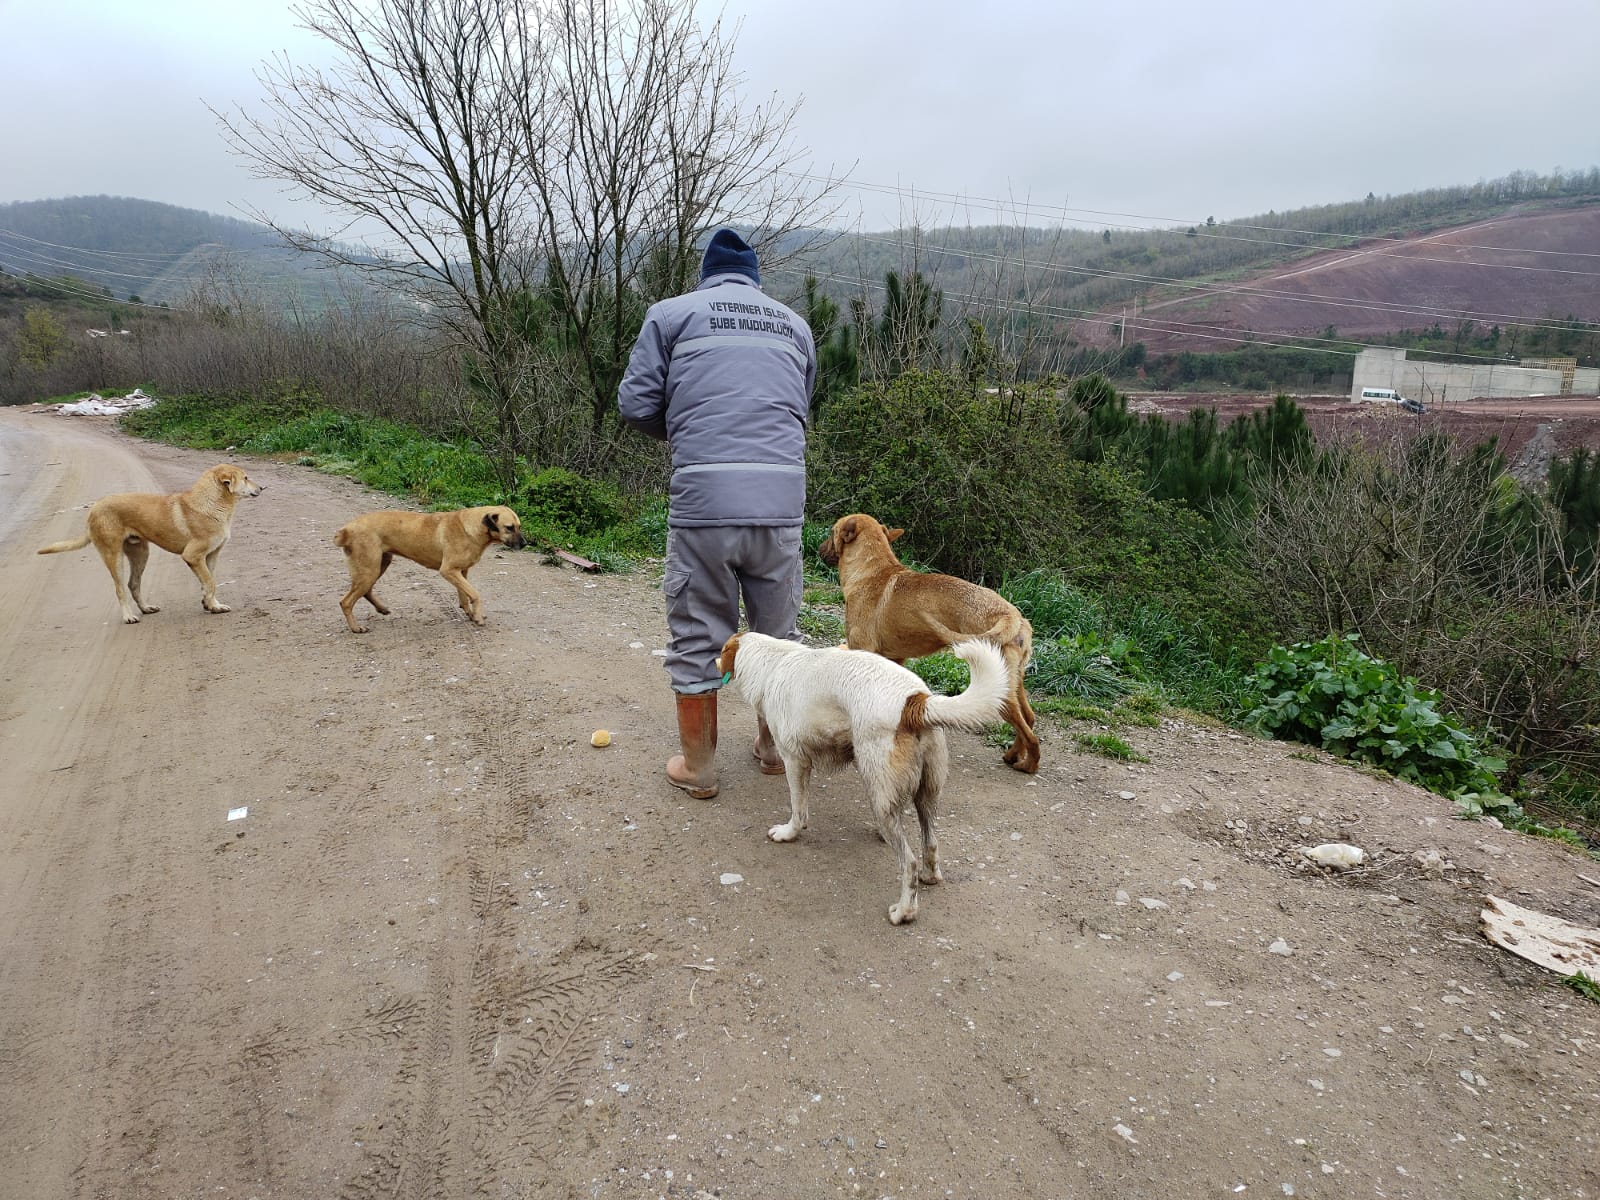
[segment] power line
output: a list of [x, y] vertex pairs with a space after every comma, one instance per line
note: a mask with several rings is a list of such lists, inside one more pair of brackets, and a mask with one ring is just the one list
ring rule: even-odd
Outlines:
[[914, 243], [868, 234], [858, 234], [859, 239], [870, 244], [888, 245], [903, 249], [974, 259], [1017, 268], [1025, 274], [1029, 270], [1047, 273], [1063, 273], [1194, 291], [1207, 296], [1243, 295], [1305, 303], [1442, 319], [1482, 321], [1533, 329], [1564, 330], [1568, 325], [1518, 315], [1432, 307], [1335, 295], [1326, 296], [1245, 285], [1216, 286], [1168, 276], [1145, 275], [1095, 267], [1084, 267], [1048, 262], [1029, 262], [994, 252], [930, 244], [920, 240]]
[[0, 227], [0, 234], [46, 248], [115, 259], [154, 263], [179, 261], [203, 246], [214, 245], [221, 247], [222, 243], [200, 243], [189, 251], [142, 253], [102, 250], [50, 242], [13, 230]]
[[[1191, 230], [1196, 237], [1241, 242], [1251, 245], [1299, 250], [1331, 249], [1302, 243], [1255, 237], [1242, 237], [1218, 231], [1225, 229], [1259, 230], [1270, 233], [1301, 233], [1310, 238], [1339, 238], [1357, 242], [1380, 241], [1399, 246], [1417, 245], [1417, 239], [1397, 239], [1381, 235], [1347, 234], [1326, 231], [1280, 230], [1276, 227], [1229, 223], [1208, 226], [1203, 222], [1174, 222], [1176, 229], [1085, 220], [1069, 215], [1075, 213], [1116, 217], [1163, 224], [1173, 219], [1030, 202], [1022, 207], [1029, 212], [1059, 214], [1061, 221], [1088, 229], [1108, 227], [1135, 232], [1187, 237]], [[1017, 209], [1017, 204], [993, 198], [917, 189], [909, 187], [842, 180], [801, 172], [784, 172], [794, 177], [812, 182], [844, 186], [858, 191], [928, 200], [942, 204]], [[1527, 266], [1397, 253], [1376, 249], [1362, 251], [1375, 256], [1399, 258], [1409, 261], [1471, 266], [1507, 270], [1537, 271], [1600, 278], [1600, 272], [1562, 268]], [[1553, 251], [1454, 243], [1451, 248], [1522, 254], [1548, 254], [1563, 257], [1600, 258], [1600, 253], [1577, 251]]]
[[[1291, 341], [1269, 340], [1248, 331], [1228, 330], [1219, 326], [1139, 316], [1116, 316], [1097, 310], [1040, 302], [1015, 303], [998, 299], [986, 302], [1006, 312], [1051, 317], [1110, 328], [1138, 329], [1208, 341], [1231, 342], [1243, 347], [1295, 350], [1354, 358], [1363, 349], [1394, 349], [1388, 346], [1349, 339], [1314, 336], [1297, 336]], [[859, 276], [827, 272], [816, 277], [876, 292], [886, 291], [885, 284]], [[1504, 356], [1484, 354], [1473, 351], [1452, 352], [1452, 357], [1495, 363], [1512, 362]], [[973, 296], [939, 288], [941, 300], [958, 304], [971, 303]], [[1418, 353], [1439, 353], [1419, 349]]]
[[[1217, 327], [1178, 322], [1168, 323], [1187, 326], [1185, 335], [1209, 340], [1228, 341], [1269, 348], [1294, 349], [1353, 358], [1358, 351], [1341, 347], [1382, 348], [1342, 339], [1307, 338], [1302, 340], [1314, 342], [1337, 341], [1341, 348], [1267, 341], [1242, 333], [1217, 331]], [[1113, 328], [1125, 320], [1120, 317], [1112, 317], [1098, 311], [1048, 303], [1017, 304], [1013, 302], [995, 301], [994, 305], [1005, 311], [1050, 316]], [[885, 286], [877, 281], [828, 271], [817, 278], [860, 287], [864, 290], [885, 291]], [[964, 303], [972, 297], [939, 288], [941, 300]], [[1161, 330], [1149, 323], [1155, 332], [1178, 332], [1173, 330]]]

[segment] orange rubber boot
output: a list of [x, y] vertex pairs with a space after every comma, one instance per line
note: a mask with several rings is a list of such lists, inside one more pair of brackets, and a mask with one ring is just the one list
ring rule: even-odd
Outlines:
[[709, 799], [719, 794], [714, 760], [717, 741], [717, 692], [710, 691], [696, 694], [676, 694], [676, 711], [682, 753], [671, 757], [667, 762], [666, 771], [669, 782], [697, 799]]

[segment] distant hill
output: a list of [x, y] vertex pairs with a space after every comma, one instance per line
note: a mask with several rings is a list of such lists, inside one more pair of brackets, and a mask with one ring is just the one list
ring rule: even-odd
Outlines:
[[[1127, 310], [1126, 340], [1143, 342], [1151, 353], [1226, 349], [1228, 333], [1238, 333], [1241, 339], [1334, 337], [1367, 340], [1406, 330], [1509, 327], [1532, 324], [1600, 323], [1600, 200], [1554, 205], [1521, 204], [1502, 215], [1425, 234], [1353, 240], [1346, 248], [1319, 251], [1290, 263], [1266, 268], [1198, 290], [1172, 286], [1153, 288]], [[1108, 311], [1097, 321], [1078, 324], [1079, 337], [1092, 344], [1110, 344], [1120, 312]]]
[[[920, 272], [942, 296], [944, 320], [958, 329], [967, 312], [1000, 319], [1009, 333], [1064, 349], [1143, 343], [1150, 352], [1228, 350], [1243, 342], [1300, 337], [1371, 339], [1399, 331], [1534, 322], [1600, 322], [1600, 169], [1543, 176], [1522, 172], [1500, 179], [1397, 196], [1375, 196], [1282, 213], [1163, 229], [990, 226], [837, 234], [767, 276], [769, 290], [784, 298], [797, 297], [805, 274], [817, 275], [823, 291], [842, 303], [861, 296], [876, 311], [887, 271]], [[280, 247], [272, 230], [250, 222], [138, 199], [101, 196], [0, 204], [0, 269], [17, 276], [73, 274], [120, 299], [136, 296], [146, 304], [182, 304], [197, 289], [228, 275], [287, 304], [316, 311], [341, 283], [317, 258]]]
[[[1151, 350], [1228, 350], [1244, 341], [1279, 336], [1323, 336], [1330, 327], [1352, 339], [1472, 320], [1485, 327], [1508, 319], [1600, 321], [1600, 168], [1545, 176], [1520, 171], [1504, 178], [1393, 196], [1377, 196], [1292, 211], [1161, 229], [1131, 229], [1109, 221], [1103, 228], [948, 227], [843, 235], [801, 263], [837, 301], [861, 294], [878, 303], [886, 271], [919, 272], [942, 294], [946, 319], [971, 311], [1025, 321], [1036, 336], [1100, 347], [1143, 342]], [[798, 291], [798, 278], [775, 280], [787, 295]]]
[[0, 204], [0, 268], [12, 275], [54, 278], [65, 274], [106, 289], [118, 301], [134, 297], [147, 304], [182, 304], [199, 288], [231, 275], [254, 288], [298, 306], [320, 309], [337, 283], [315, 258], [282, 247], [273, 231], [259, 224], [155, 202], [122, 197], [96, 196]]

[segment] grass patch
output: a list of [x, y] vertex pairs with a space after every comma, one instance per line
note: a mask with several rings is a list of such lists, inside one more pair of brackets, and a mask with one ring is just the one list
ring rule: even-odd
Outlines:
[[940, 652], [907, 662], [908, 667], [922, 679], [933, 692], [948, 695], [954, 695], [966, 690], [971, 675], [966, 663], [948, 651]]
[[1064, 720], [1085, 720], [1108, 724], [1113, 722], [1114, 718], [1111, 710], [1073, 696], [1031, 696], [1032, 705], [1036, 712], [1051, 715]]
[[1080, 734], [1075, 739], [1078, 745], [1087, 751], [1120, 761], [1137, 762], [1149, 762], [1150, 760], [1121, 738], [1111, 732], [1098, 734]]
[[1147, 689], [1140, 689], [1126, 696], [1113, 711], [1113, 718], [1120, 723], [1151, 728], [1159, 727], [1166, 706], [1157, 692]]
[[568, 550], [595, 561], [606, 571], [627, 572], [640, 557], [665, 555], [667, 502], [660, 496], [630, 505], [606, 484], [554, 467], [535, 472], [531, 464], [519, 463], [514, 487], [503, 486], [487, 453], [470, 439], [444, 440], [391, 421], [334, 410], [301, 395], [248, 403], [200, 396], [170, 398], [123, 417], [122, 427], [135, 435], [199, 449], [232, 449], [245, 454], [278, 458], [327, 473], [352, 478], [380, 492], [408, 498], [433, 512], [498, 503], [510, 506], [522, 516], [525, 536], [536, 548]]
[[[1142, 724], [1166, 706], [1174, 704], [1225, 717], [1237, 715], [1249, 701], [1248, 670], [1252, 660], [1205, 629], [1187, 623], [1155, 605], [1114, 604], [1067, 583], [1059, 573], [1037, 569], [1005, 582], [999, 590], [1027, 617], [1034, 629], [1034, 657], [1027, 681], [1030, 694], [1070, 696], [1110, 709], [1125, 709], [1127, 722]], [[1130, 706], [1127, 697], [1147, 695]]]
[[797, 618], [797, 626], [807, 639], [823, 645], [837, 645], [845, 641], [845, 622], [842, 614], [826, 609], [802, 606]]
[[1562, 979], [1563, 984], [1595, 1003], [1600, 1003], [1600, 984], [1581, 970], [1572, 975]]

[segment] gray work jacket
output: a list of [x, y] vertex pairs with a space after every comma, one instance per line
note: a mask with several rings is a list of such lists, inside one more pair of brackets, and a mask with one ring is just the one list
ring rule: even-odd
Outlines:
[[805, 321], [786, 306], [770, 298], [742, 274], [730, 273], [708, 277], [694, 291], [658, 302], [649, 308], [618, 391], [619, 412], [624, 423], [669, 444], [673, 472], [669, 495], [669, 525], [682, 527], [736, 525], [801, 525], [805, 507], [805, 427], [817, 367], [813, 337]]

